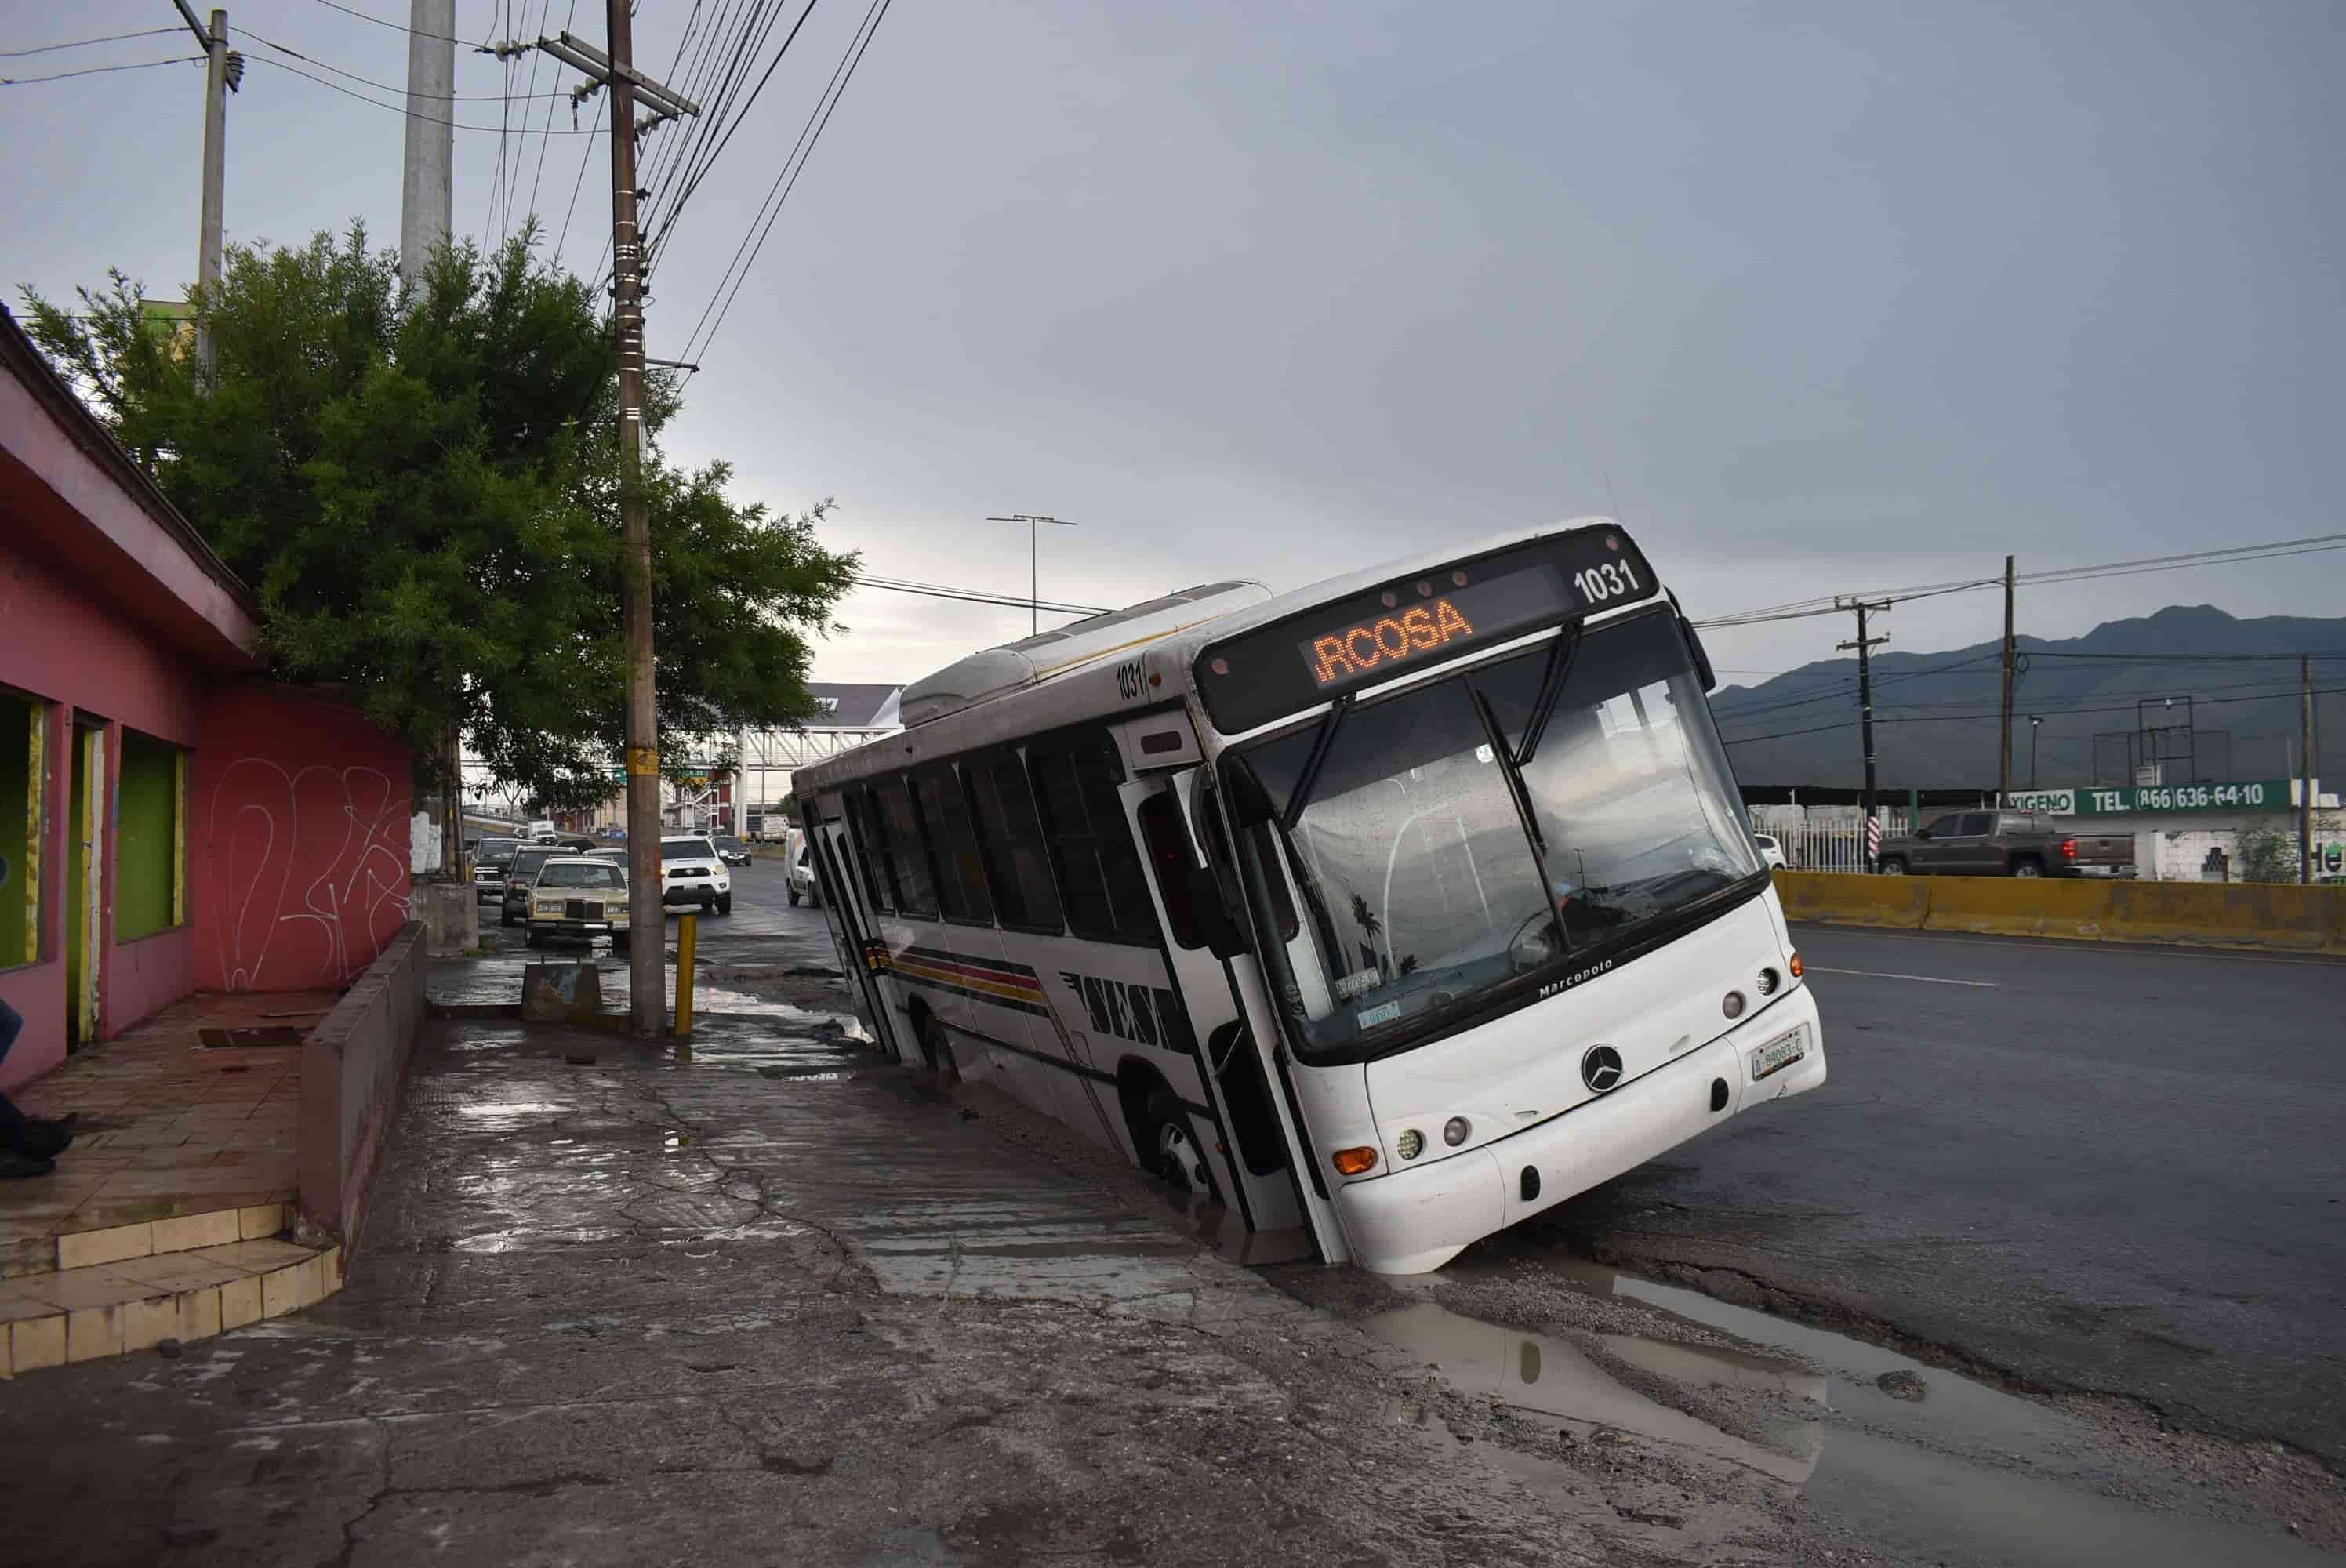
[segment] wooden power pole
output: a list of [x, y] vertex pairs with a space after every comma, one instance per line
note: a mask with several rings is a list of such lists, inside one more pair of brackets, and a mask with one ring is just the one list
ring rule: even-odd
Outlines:
[[2008, 804], [2012, 789], [2013, 737], [2015, 674], [2014, 611], [2014, 556], [2007, 555], [2004, 578], [2004, 627], [2001, 665], [2001, 718], [1998, 807]]
[[1877, 763], [1874, 739], [1870, 674], [1870, 647], [1889, 640], [1887, 635], [1871, 637], [1868, 634], [1868, 612], [1887, 613], [1890, 601], [1870, 603], [1858, 599], [1843, 606], [1855, 612], [1858, 634], [1854, 641], [1837, 644], [1837, 651], [1856, 650], [1858, 660], [1862, 734], [1864, 764], [1862, 806], [1867, 831], [1867, 869], [1870, 874], [1875, 868], [1876, 855], [1872, 832], [1877, 804]]
[[623, 624], [627, 661], [625, 774], [629, 871], [631, 1030], [639, 1038], [661, 1033], [666, 1014], [665, 917], [661, 886], [659, 789], [649, 522], [642, 481], [645, 341], [642, 305], [642, 252], [638, 220], [636, 107], [640, 100], [658, 120], [700, 111], [695, 103], [636, 72], [632, 65], [631, 0], [607, 0], [607, 55], [566, 33], [535, 46], [583, 73], [610, 93], [613, 239], [613, 329], [617, 357], [617, 439], [621, 468]]

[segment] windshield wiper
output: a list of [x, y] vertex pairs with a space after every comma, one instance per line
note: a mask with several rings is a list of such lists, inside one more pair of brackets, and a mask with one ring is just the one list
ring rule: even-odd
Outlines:
[[1500, 768], [1532, 852], [1550, 926], [1556, 932], [1559, 951], [1569, 951], [1570, 943], [1556, 906], [1557, 885], [1550, 874], [1546, 859], [1547, 844], [1525, 781], [1504, 743], [1500, 726], [1488, 700], [1478, 687], [1468, 681], [1467, 686], [1474, 710], [1484, 728], [1494, 762]]
[[1562, 693], [1566, 676], [1581, 640], [1581, 630], [1577, 626], [1566, 628], [1552, 647], [1540, 687], [1525, 728], [1523, 743], [1514, 760], [1518, 769], [1529, 766]]
[[1288, 803], [1279, 820], [1282, 833], [1291, 834], [1311, 798], [1311, 791], [1324, 763], [1341, 722], [1352, 704], [1355, 694], [1346, 693], [1336, 699], [1329, 714], [1314, 735], [1313, 745], [1292, 787]]

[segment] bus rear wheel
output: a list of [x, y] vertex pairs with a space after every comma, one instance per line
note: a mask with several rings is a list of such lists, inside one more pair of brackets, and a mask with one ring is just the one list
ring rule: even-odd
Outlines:
[[949, 1087], [959, 1082], [960, 1074], [945, 1030], [933, 1013], [922, 1010], [915, 1020], [915, 1035], [925, 1064], [930, 1071], [937, 1074], [941, 1084]]

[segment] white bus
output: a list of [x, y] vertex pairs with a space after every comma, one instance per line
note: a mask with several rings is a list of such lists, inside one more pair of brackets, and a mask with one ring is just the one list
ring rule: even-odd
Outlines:
[[1625, 531], [1603, 518], [1533, 530], [1274, 596], [1256, 583], [1214, 583], [973, 655], [903, 693], [904, 730], [797, 773], [826, 912], [883, 1042], [903, 1063], [983, 1078], [1304, 1250], [1391, 1274], [1435, 1269], [1470, 1243], [1638, 1165], [1752, 1105], [1819, 1086], [1827, 1076], [1817, 1013], [1708, 708], [1708, 667], [1698, 640]]

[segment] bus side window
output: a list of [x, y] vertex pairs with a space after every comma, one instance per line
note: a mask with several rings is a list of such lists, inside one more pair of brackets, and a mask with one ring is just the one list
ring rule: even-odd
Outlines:
[[969, 761], [965, 773], [977, 838], [1002, 923], [1007, 927], [1055, 934], [1064, 930], [1065, 921], [1033, 792], [1016, 753], [1005, 753]]
[[947, 765], [922, 770], [912, 778], [915, 801], [935, 860], [940, 904], [947, 919], [991, 924], [994, 917], [993, 904], [979, 860], [966, 807], [954, 769]]
[[1116, 791], [1120, 771], [1112, 744], [1104, 735], [1049, 750], [1030, 750], [1028, 759], [1070, 931], [1076, 935], [1116, 942], [1154, 942], [1158, 935], [1143, 871]]
[[919, 829], [905, 779], [900, 777], [880, 780], [872, 790], [901, 911], [922, 918], [934, 918], [938, 912], [936, 881]]

